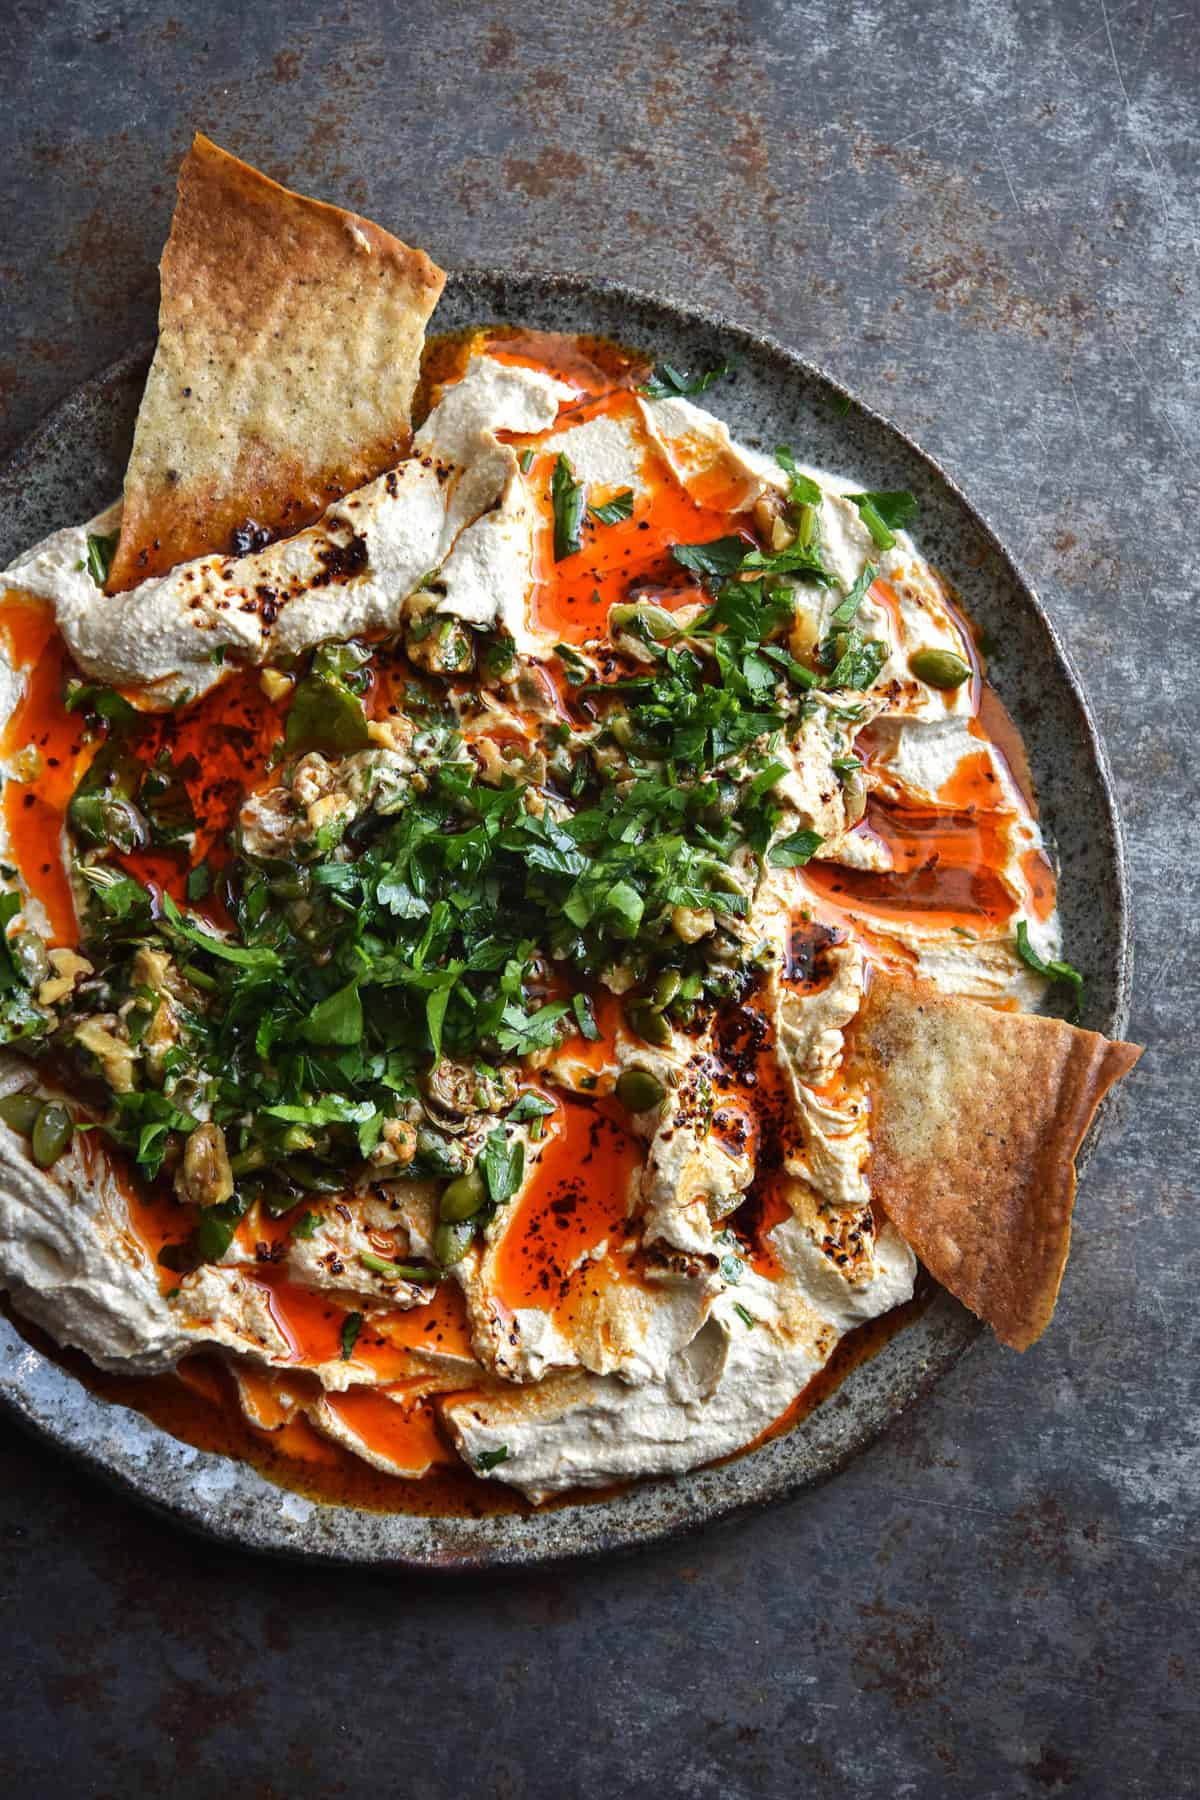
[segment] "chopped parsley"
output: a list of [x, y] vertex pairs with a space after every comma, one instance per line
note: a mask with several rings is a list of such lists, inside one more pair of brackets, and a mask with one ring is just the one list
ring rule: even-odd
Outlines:
[[863, 523], [869, 532], [876, 547], [883, 551], [892, 548], [896, 541], [894, 533], [907, 525], [917, 512], [919, 504], [909, 491], [870, 491], [846, 496], [857, 508]]
[[[398, 1163], [411, 1179], [448, 1181], [476, 1172], [489, 1210], [510, 1203], [526, 1178], [526, 1149], [556, 1105], [521, 1085], [520, 1060], [550, 1057], [576, 1035], [596, 1042], [595, 997], [615, 970], [626, 1027], [653, 1044], [751, 993], [767, 962], [744, 928], [763, 869], [801, 869], [821, 846], [818, 833], [795, 829], [780, 788], [791, 766], [789, 745], [815, 707], [850, 718], [862, 711], [833, 705], [833, 690], [868, 688], [883, 655], [854, 625], [872, 570], [832, 607], [829, 635], [808, 664], [792, 653], [796, 580], [833, 587], [815, 532], [777, 553], [758, 551], [748, 533], [673, 547], [672, 562], [703, 581], [707, 603], [675, 614], [634, 592], [613, 619], [611, 648], [556, 646], [566, 681], [560, 715], [484, 762], [462, 729], [474, 719], [443, 657], [414, 655], [396, 695], [407, 754], [381, 749], [366, 728], [380, 651], [354, 642], [321, 644], [297, 669], [273, 768], [282, 840], [244, 823], [189, 869], [200, 770], [157, 750], [163, 738], [115, 691], [76, 682], [70, 701], [101, 741], [69, 805], [77, 891], [86, 893], [80, 946], [97, 973], [55, 1011], [36, 1007], [12, 945], [0, 955], [0, 1041], [73, 1054], [89, 1078], [105, 1074], [73, 1029], [99, 1009], [119, 1014], [134, 1064], [134, 1087], [115, 1092], [99, 1126], [149, 1181], [180, 1166], [183, 1142], [203, 1122], [222, 1133], [234, 1187], [190, 1217], [174, 1250], [183, 1269], [223, 1255], [252, 1205], [304, 1240], [320, 1229], [319, 1197], [352, 1191], [372, 1164]], [[418, 611], [402, 637], [409, 651], [443, 629], [459, 631], [463, 667], [521, 680], [513, 640]], [[582, 547], [587, 492], [560, 455], [551, 480], [557, 557]], [[158, 983], [166, 982], [177, 1029], [149, 1069]], [[129, 857], [175, 855], [182, 885], [142, 882]], [[793, 509], [813, 506], [816, 487], [781, 450]], [[469, 1151], [441, 1093], [463, 1092], [477, 1131]], [[382, 1256], [362, 1265], [386, 1280], [439, 1278]], [[633, 515], [632, 489], [592, 510], [600, 525]], [[298, 788], [300, 761], [325, 787], [316, 803]], [[694, 940], [684, 914], [712, 919]], [[578, 1075], [579, 1091], [595, 1091], [595, 1075]]]
[[519, 1138], [510, 1143], [503, 1129], [498, 1128], [489, 1135], [479, 1159], [479, 1164], [491, 1203], [498, 1207], [511, 1199], [520, 1187], [524, 1172], [524, 1145]]
[[507, 1460], [509, 1456], [509, 1450], [506, 1445], [502, 1445], [493, 1450], [482, 1452], [475, 1458], [474, 1467], [479, 1473], [487, 1473]]
[[1058, 960], [1045, 961], [1035, 950], [1029, 940], [1027, 922], [1021, 918], [1016, 924], [1016, 947], [1021, 958], [1029, 967], [1052, 983], [1070, 986], [1073, 995], [1072, 1018], [1077, 1020], [1081, 1014], [1084, 984], [1083, 975], [1069, 962]]
[[347, 1314], [344, 1319], [340, 1331], [340, 1348], [341, 1360], [350, 1361], [359, 1338], [363, 1323], [363, 1316], [361, 1312], [354, 1311]]
[[110, 534], [88, 534], [86, 542], [86, 564], [88, 572], [96, 585], [103, 588], [107, 581], [120, 536], [120, 529]]
[[732, 365], [727, 363], [693, 376], [669, 362], [664, 361], [655, 365], [652, 375], [639, 391], [647, 397], [653, 399], [691, 397], [705, 391], [718, 380], [732, 373]]
[[634, 506], [634, 494], [632, 489], [626, 489], [615, 495], [608, 503], [588, 507], [592, 517], [604, 524], [611, 525], [627, 520], [632, 517]]
[[801, 867], [810, 860], [823, 841], [821, 835], [809, 829], [801, 829], [771, 845], [767, 854], [767, 861], [771, 866], [780, 868]]
[[582, 529], [586, 508], [586, 486], [575, 480], [572, 468], [566, 456], [560, 452], [556, 459], [551, 484], [551, 494], [554, 526], [553, 539], [555, 560], [560, 561], [582, 549]]
[[728, 576], [740, 570], [749, 547], [745, 539], [737, 536], [726, 536], [698, 544], [677, 544], [672, 547], [672, 557], [683, 567], [705, 576]]

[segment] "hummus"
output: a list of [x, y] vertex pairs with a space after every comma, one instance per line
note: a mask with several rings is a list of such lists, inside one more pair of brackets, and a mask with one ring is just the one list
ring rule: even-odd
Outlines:
[[[626, 380], [595, 384], [482, 336], [446, 378], [405, 462], [331, 506], [315, 526], [246, 556], [207, 556], [110, 598], [89, 573], [89, 542], [116, 514], [56, 533], [7, 571], [8, 841], [25, 932], [50, 937], [20, 793], [44, 794], [54, 852], [69, 868], [82, 956], [5, 999], [5, 1083], [28, 1097], [30, 1052], [46, 1098], [73, 1068], [97, 1125], [39, 1168], [28, 1100], [0, 1126], [0, 1275], [19, 1311], [105, 1368], [151, 1375], [204, 1348], [230, 1361], [250, 1424], [274, 1432], [297, 1419], [373, 1466], [412, 1478], [452, 1458], [537, 1500], [563, 1490], [688, 1469], [748, 1445], [784, 1415], [847, 1332], [912, 1296], [916, 1258], [871, 1206], [869, 1109], [845, 1071], [844, 1048], [872, 968], [904, 969], [1003, 1007], [1035, 1007], [1042, 990], [1016, 932], [1045, 960], [1059, 953], [1052, 876], [1035, 816], [980, 720], [978, 661], [952, 597], [903, 529], [872, 533], [852, 482], [739, 447], [720, 418], [682, 395], [654, 400]], [[78, 713], [35, 686], [18, 624], [50, 607]], [[18, 760], [36, 699], [71, 746], [65, 794]], [[939, 688], [913, 672], [932, 650], [965, 675]]]

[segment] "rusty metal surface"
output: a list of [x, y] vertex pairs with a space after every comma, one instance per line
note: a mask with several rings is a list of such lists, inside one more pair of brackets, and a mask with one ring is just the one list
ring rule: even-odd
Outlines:
[[584, 13], [489, 4], [195, 5], [21, 0], [4, 8], [2, 449], [17, 443], [44, 408], [148, 331], [175, 162], [196, 124], [272, 172], [373, 213], [451, 266], [480, 262], [608, 275], [698, 300], [798, 347], [898, 420], [949, 467], [1030, 569], [1084, 677], [1107, 737], [1125, 813], [1140, 940], [1133, 1031], [1151, 1046], [1089, 1171], [1065, 1293], [1051, 1334], [1022, 1360], [984, 1344], [909, 1418], [833, 1484], [774, 1513], [626, 1563], [457, 1587], [264, 1566], [181, 1538], [6, 1431], [3, 1452], [5, 1762], [12, 1790], [34, 1794], [342, 1795], [371, 1784], [415, 1793], [757, 1795], [1185, 1795], [1196, 1791], [1197, 1261], [1194, 861], [1183, 850], [1198, 796], [1184, 708], [1197, 577], [1196, 14], [1189, 6], [1059, 3], [657, 4], [601, 0]]

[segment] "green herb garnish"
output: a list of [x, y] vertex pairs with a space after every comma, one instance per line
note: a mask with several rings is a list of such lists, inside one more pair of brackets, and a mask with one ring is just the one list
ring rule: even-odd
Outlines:
[[479, 1158], [479, 1166], [484, 1178], [489, 1199], [494, 1207], [504, 1204], [519, 1190], [524, 1172], [524, 1145], [518, 1137], [510, 1143], [504, 1131], [499, 1128], [489, 1134]]
[[767, 861], [771, 866], [780, 868], [801, 867], [808, 863], [823, 841], [821, 835], [809, 829], [801, 829], [772, 844], [767, 853]]
[[728, 576], [740, 570], [750, 547], [743, 538], [735, 536], [726, 536], [702, 543], [689, 545], [677, 544], [672, 546], [672, 555], [675, 561], [687, 569], [706, 576]]
[[634, 494], [632, 489], [626, 489], [614, 496], [609, 502], [588, 507], [591, 516], [606, 525], [611, 525], [630, 519], [634, 509]]
[[1016, 924], [1016, 946], [1020, 957], [1029, 967], [1052, 983], [1069, 985], [1072, 990], [1073, 996], [1072, 1018], [1077, 1020], [1081, 1016], [1084, 982], [1082, 974], [1070, 963], [1059, 960], [1044, 961], [1029, 942], [1027, 922], [1021, 918]]
[[648, 398], [655, 399], [690, 397], [705, 391], [719, 379], [731, 373], [733, 365], [727, 363], [691, 377], [677, 366], [665, 361], [656, 364], [649, 380], [639, 391]]
[[878, 549], [887, 550], [893, 547], [896, 541], [894, 533], [907, 525], [918, 510], [918, 504], [914, 496], [906, 490], [894, 491], [870, 491], [846, 496], [858, 509], [861, 518]]
[[120, 536], [120, 529], [110, 534], [87, 534], [86, 565], [89, 573], [97, 586], [103, 588], [107, 581]]
[[560, 452], [556, 459], [551, 484], [551, 495], [554, 524], [554, 558], [558, 562], [582, 549], [582, 528], [586, 507], [586, 486], [574, 479], [573, 471], [566, 456]]

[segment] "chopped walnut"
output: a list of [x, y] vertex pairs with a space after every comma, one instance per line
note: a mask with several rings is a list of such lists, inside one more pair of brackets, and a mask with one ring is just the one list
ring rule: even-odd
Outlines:
[[265, 666], [260, 673], [259, 684], [260, 690], [268, 700], [274, 703], [283, 699], [293, 688], [293, 678], [279, 670]]
[[303, 756], [293, 772], [291, 783], [292, 789], [298, 801], [304, 806], [308, 806], [331, 791], [335, 784], [336, 773], [324, 756], [313, 750]]
[[674, 933], [683, 943], [694, 944], [715, 931], [715, 915], [709, 908], [695, 909], [677, 905], [672, 911], [671, 922]]
[[370, 721], [367, 725], [368, 738], [375, 745], [398, 752], [406, 752], [410, 747], [414, 734], [414, 727], [411, 720], [403, 714]]
[[306, 821], [310, 830], [316, 832], [343, 814], [348, 815], [353, 812], [353, 804], [345, 794], [335, 792], [325, 795], [308, 805], [306, 811]]
[[48, 951], [48, 959], [56, 974], [42, 981], [37, 990], [38, 1005], [49, 1006], [65, 998], [71, 993], [78, 978], [93, 973], [93, 965], [86, 959], [70, 949], [61, 948]]
[[74, 1040], [93, 1056], [100, 1065], [105, 1079], [114, 1092], [130, 1092], [133, 1088], [134, 1051], [128, 1043], [114, 1034], [118, 1022], [115, 1015], [103, 1014], [80, 1022], [74, 1029]]
[[406, 1121], [387, 1119], [383, 1123], [381, 1140], [371, 1155], [370, 1161], [377, 1166], [407, 1166], [415, 1156], [417, 1144], [417, 1133], [415, 1127]]

